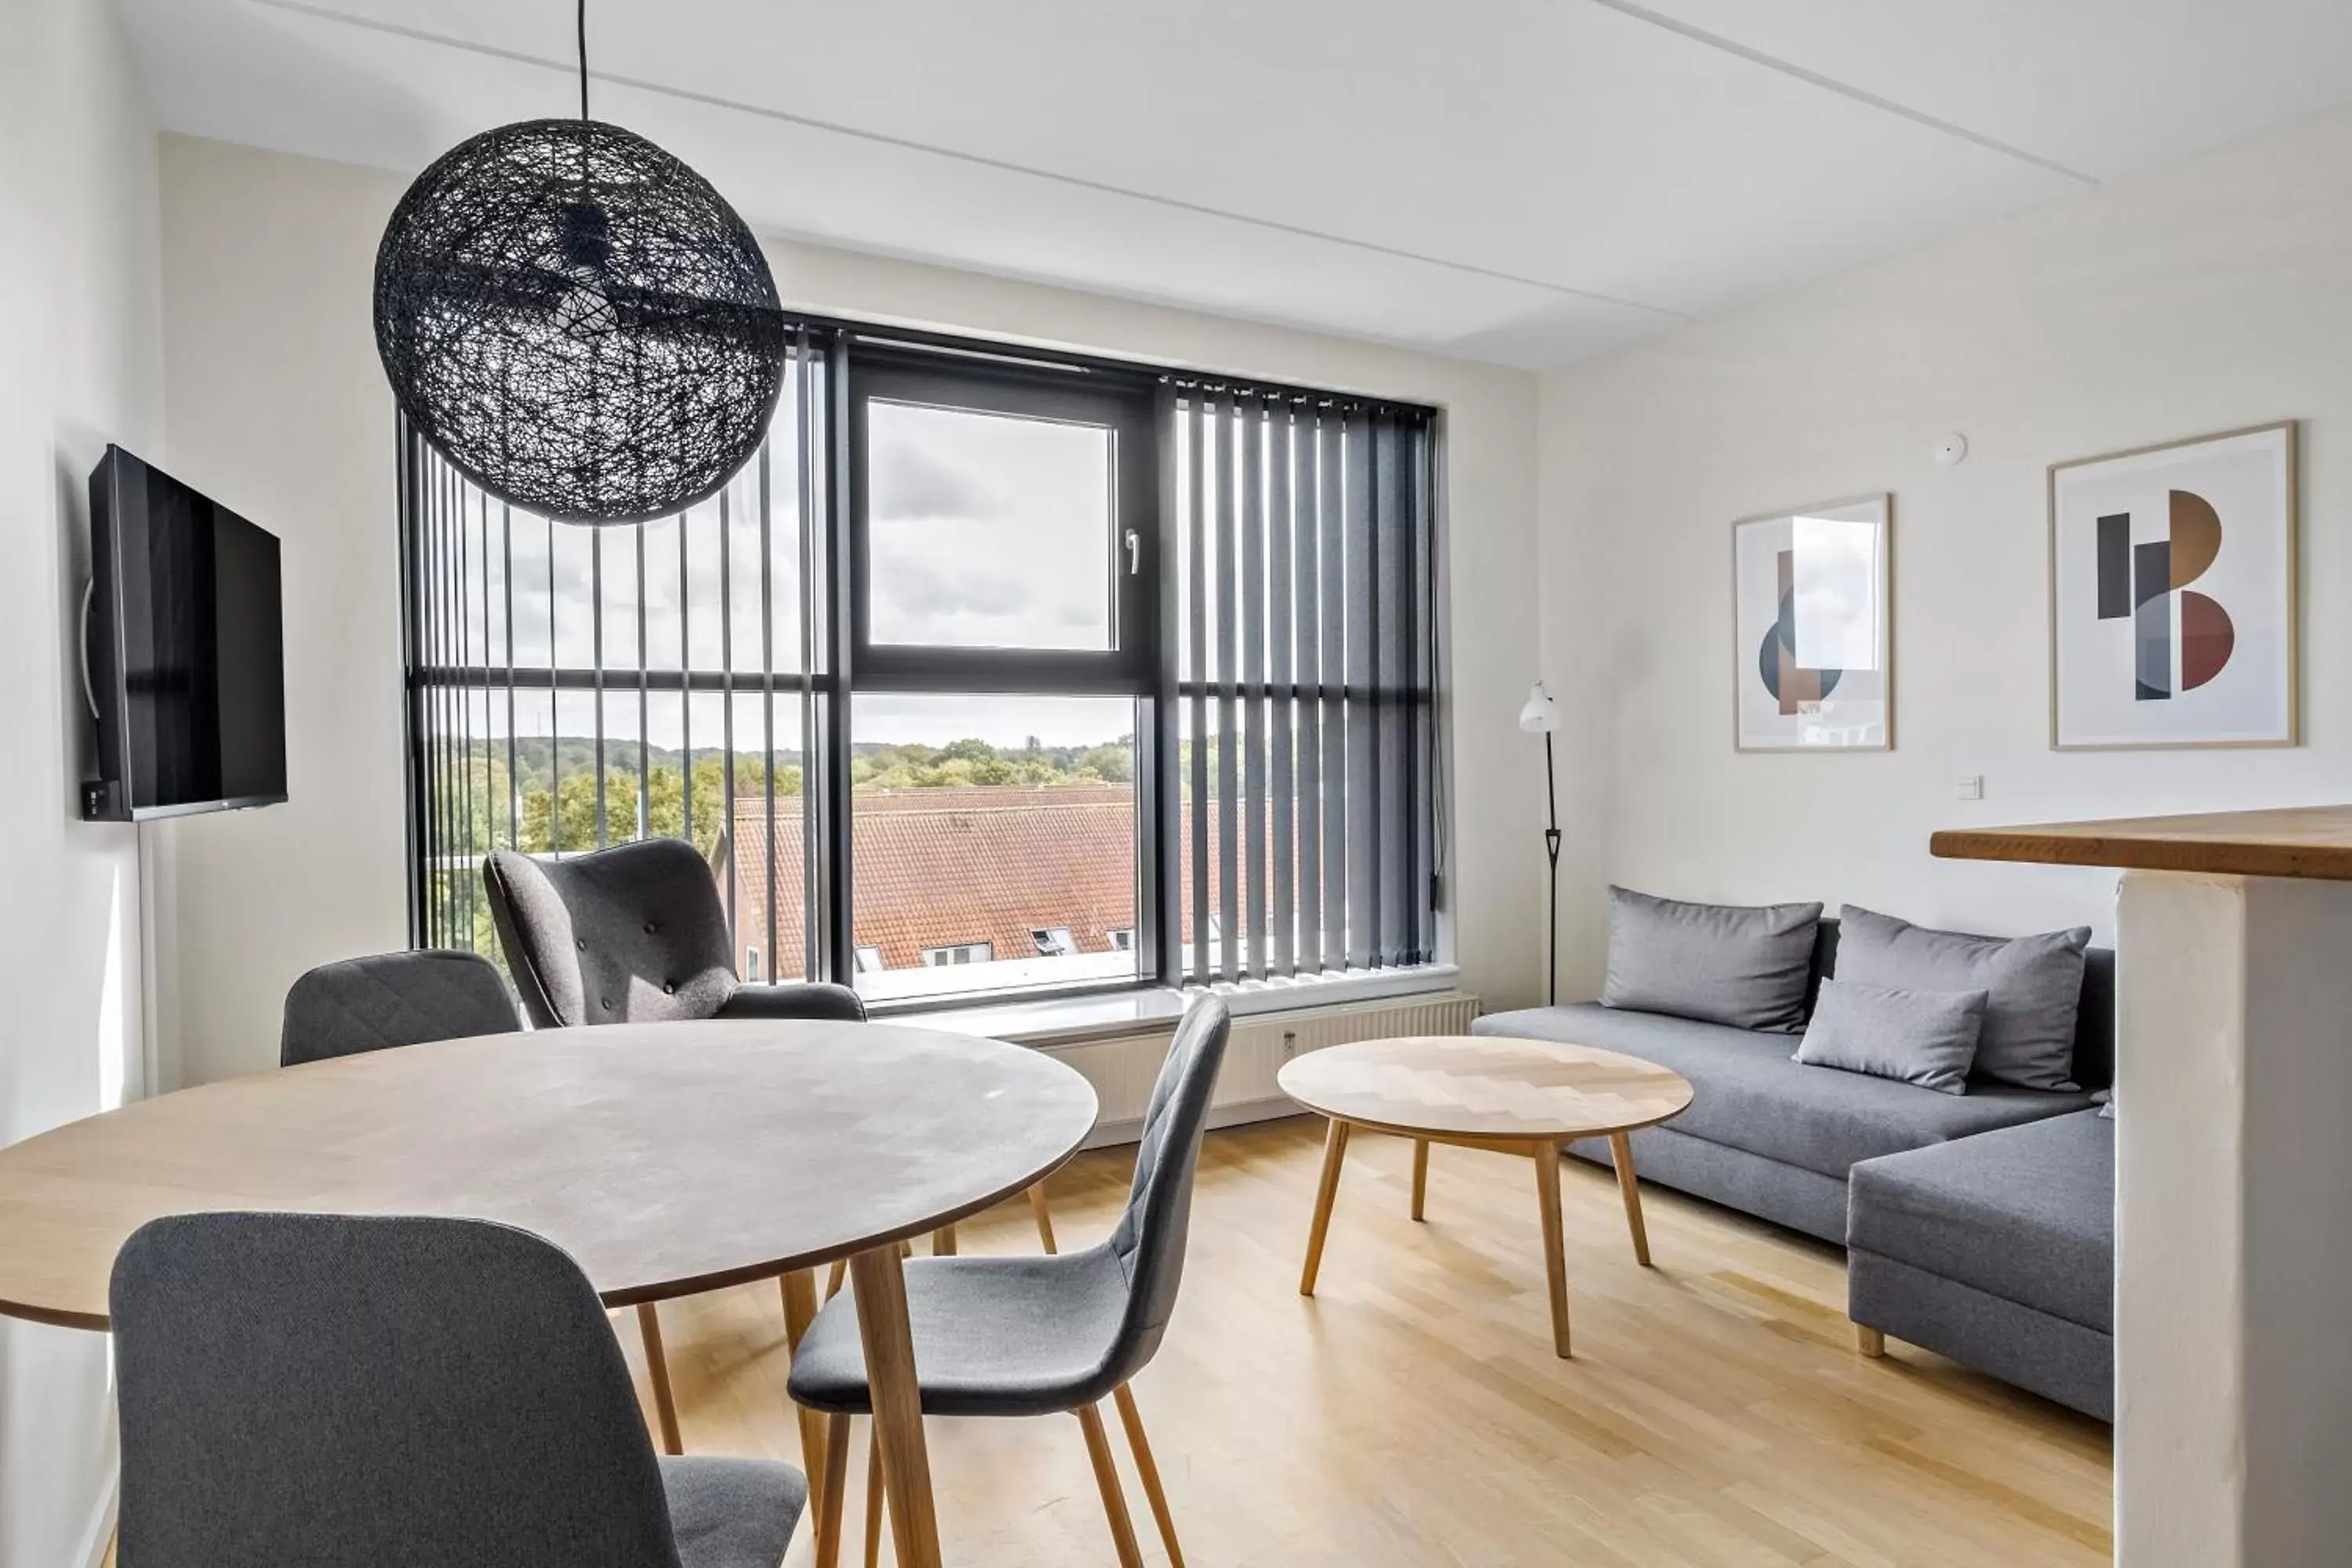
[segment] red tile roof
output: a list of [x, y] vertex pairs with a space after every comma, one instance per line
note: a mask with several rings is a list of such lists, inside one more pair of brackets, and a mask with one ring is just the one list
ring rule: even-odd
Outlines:
[[[878, 948], [888, 969], [918, 966], [924, 949], [987, 942], [999, 960], [1037, 956], [1033, 930], [1067, 927], [1080, 953], [1112, 951], [1108, 932], [1136, 928], [1134, 791], [1129, 784], [1086, 784], [971, 786], [855, 794], [852, 797], [856, 943]], [[778, 963], [761, 966], [763, 976], [790, 978], [802, 971], [803, 802], [796, 797], [776, 803], [776, 879], [787, 891], [776, 910]], [[767, 946], [768, 823], [762, 799], [736, 802], [737, 922], [742, 947]]]

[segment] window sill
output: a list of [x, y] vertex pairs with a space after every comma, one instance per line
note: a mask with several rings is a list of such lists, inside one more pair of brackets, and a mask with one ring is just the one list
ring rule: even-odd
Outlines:
[[[1203, 988], [1150, 987], [1108, 994], [1001, 1003], [909, 1016], [898, 1021], [918, 1026], [990, 1037], [1024, 1045], [1052, 1047], [1172, 1030], [1190, 1003]], [[1450, 990], [1459, 979], [1459, 968], [1448, 963], [1385, 970], [1356, 970], [1319, 975], [1220, 984], [1205, 989], [1223, 998], [1236, 1018]]]

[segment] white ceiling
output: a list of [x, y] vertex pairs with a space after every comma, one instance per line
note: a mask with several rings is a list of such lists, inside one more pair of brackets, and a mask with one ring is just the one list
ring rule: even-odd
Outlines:
[[[2352, 0], [590, 0], [593, 113], [648, 135], [702, 171], [763, 232], [1526, 366], [1553, 364], [2352, 100]], [[122, 0], [159, 121], [172, 130], [406, 171], [492, 124], [576, 110], [572, 0]]]

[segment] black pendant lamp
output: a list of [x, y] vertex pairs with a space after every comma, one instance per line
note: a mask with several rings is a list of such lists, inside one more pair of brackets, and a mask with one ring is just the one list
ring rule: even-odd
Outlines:
[[489, 493], [518, 507], [568, 521], [624, 524], [677, 512], [716, 493], [757, 452], [784, 379], [785, 341], [775, 285], [758, 243], [730, 205], [697, 173], [640, 136], [588, 118], [584, 0], [580, 1], [581, 118], [511, 123], [464, 142], [424, 171], [398, 205], [380, 247], [373, 294], [377, 347], [401, 408], [417, 430], [460, 471]]

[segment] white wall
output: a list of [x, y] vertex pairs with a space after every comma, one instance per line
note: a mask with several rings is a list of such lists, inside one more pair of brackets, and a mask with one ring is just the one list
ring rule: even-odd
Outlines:
[[[2346, 112], [1994, 226], [1544, 378], [1539, 448], [1545, 669], [1561, 700], [1572, 862], [1564, 890], [1563, 994], [1598, 981], [1605, 881], [1705, 900], [1851, 900], [1914, 919], [2001, 932], [2084, 922], [2112, 933], [2113, 874], [1931, 860], [1927, 837], [1937, 826], [2352, 799], [2352, 113]], [[2045, 467], [2052, 462], [2285, 417], [2304, 419], [2305, 747], [2268, 752], [2053, 753], [2046, 745]], [[1896, 748], [1889, 754], [1735, 755], [1731, 742], [1730, 521], [1745, 515], [1880, 489], [1895, 492]], [[1930, 443], [1956, 429], [1972, 444], [1961, 467], [1937, 468]], [[1985, 777], [1981, 805], [1956, 800], [1957, 779]]]
[[[110, 439], [163, 458], [155, 134], [142, 113], [110, 7], [87, 0], [23, 0], [9, 7], [0, 61], [0, 734], [7, 737], [0, 784], [0, 941], [12, 982], [0, 1034], [0, 1143], [97, 1111], [143, 1085], [140, 865], [132, 829], [79, 822], [76, 787], [89, 741], [71, 653], [79, 589], [88, 566], [86, 477]], [[0, 1321], [0, 1568], [59, 1568], [82, 1562], [100, 1533], [110, 1489], [112, 1443], [106, 1344], [100, 1336]]]
[[[168, 386], [173, 457], [184, 476], [283, 536], [288, 600], [289, 805], [185, 826], [177, 909], [185, 1078], [196, 1081], [271, 1065], [285, 986], [311, 963], [404, 943], [402, 767], [391, 402], [372, 346], [368, 294], [376, 241], [405, 180], [392, 174], [169, 136], [163, 153]], [[1466, 983], [1500, 1005], [1532, 1000], [1539, 956], [1539, 771], [1513, 719], [1536, 661], [1534, 379], [1521, 373], [805, 245], [774, 242], [768, 247], [785, 300], [815, 311], [985, 334], [1433, 402], [1448, 409], [1447, 486], [1455, 627], [1453, 777], [1458, 800], [1454, 908]]]

